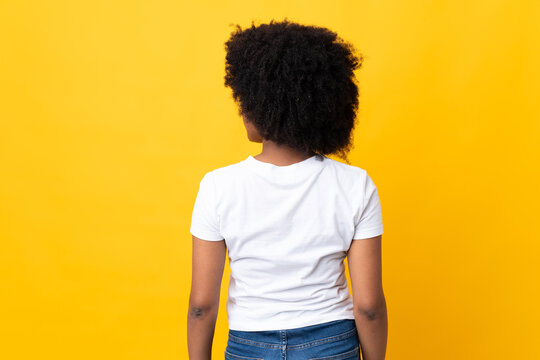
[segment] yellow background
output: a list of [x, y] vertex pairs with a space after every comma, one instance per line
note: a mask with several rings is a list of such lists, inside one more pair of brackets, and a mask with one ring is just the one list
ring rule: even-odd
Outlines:
[[[356, 46], [366, 59], [359, 72], [360, 107], [351, 164], [367, 169], [379, 189], [384, 217], [383, 276], [389, 318], [388, 359], [540, 359], [539, 305], [540, 183], [539, 35], [540, 3], [536, 1], [375, 1], [112, 1], [0, 1], [0, 129], [1, 165], [0, 188], [0, 359], [187, 359], [186, 320], [191, 271], [190, 214], [202, 174], [259, 153], [261, 144], [249, 143], [229, 90], [223, 87], [225, 43], [236, 22], [243, 26], [286, 17], [293, 21], [329, 27]], [[227, 319], [225, 309], [229, 271], [227, 263], [214, 345], [214, 357], [221, 360], [226, 345]]]

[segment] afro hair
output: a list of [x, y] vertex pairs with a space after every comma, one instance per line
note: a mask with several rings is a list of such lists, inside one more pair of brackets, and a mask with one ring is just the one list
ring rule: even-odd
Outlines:
[[353, 146], [352, 132], [354, 128], [358, 102], [358, 89], [354, 71], [360, 68], [363, 59], [361, 54], [356, 54], [354, 46], [340, 38], [335, 32], [323, 27], [303, 25], [285, 19], [279, 22], [274, 21], [256, 26], [253, 21], [250, 27], [243, 29], [237, 24], [226, 43], [225, 86], [231, 88], [233, 97], [239, 106], [239, 114], [254, 124], [263, 139], [287, 146], [306, 154], [311, 153], [323, 155], [336, 154], [348, 163], [347, 154]]

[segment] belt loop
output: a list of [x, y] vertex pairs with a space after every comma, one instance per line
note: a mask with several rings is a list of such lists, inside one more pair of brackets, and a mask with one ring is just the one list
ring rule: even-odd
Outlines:
[[286, 330], [280, 330], [281, 340], [281, 347], [282, 349], [281, 354], [281, 358], [282, 360], [286, 360], [287, 341], [287, 339]]

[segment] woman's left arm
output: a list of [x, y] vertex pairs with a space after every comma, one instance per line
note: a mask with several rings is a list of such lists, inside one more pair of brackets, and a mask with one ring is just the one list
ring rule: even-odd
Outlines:
[[226, 248], [225, 241], [208, 241], [192, 236], [193, 247], [192, 254], [192, 278], [187, 321], [187, 335], [189, 360], [211, 360], [212, 345], [219, 306], [220, 293], [226, 254]]

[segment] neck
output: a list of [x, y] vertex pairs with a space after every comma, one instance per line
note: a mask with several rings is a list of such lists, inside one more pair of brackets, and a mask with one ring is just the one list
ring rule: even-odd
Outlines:
[[302, 153], [297, 150], [284, 145], [279, 145], [271, 141], [264, 140], [262, 149], [261, 153], [253, 157], [259, 160], [269, 162], [279, 166], [283, 166], [292, 164], [297, 162], [302, 161], [315, 155], [316, 153], [312, 151], [306, 153]]

